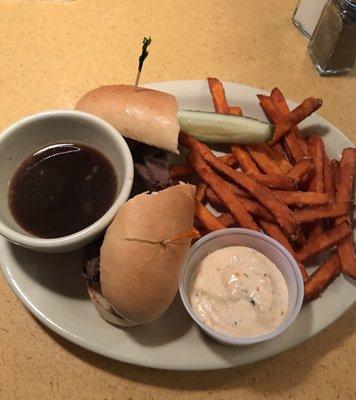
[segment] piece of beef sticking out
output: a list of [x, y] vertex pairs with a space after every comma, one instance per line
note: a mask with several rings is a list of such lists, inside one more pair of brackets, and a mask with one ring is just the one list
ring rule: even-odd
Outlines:
[[162, 190], [172, 185], [169, 170], [169, 165], [168, 154], [166, 151], [132, 140], [126, 140], [130, 148], [134, 163], [135, 181], [134, 179], [133, 195], [148, 191], [150, 192]]
[[87, 288], [90, 298], [96, 309], [103, 319], [114, 325], [123, 327], [135, 325], [137, 324], [122, 317], [110, 304], [102, 294], [100, 282], [100, 250], [104, 236], [101, 237], [84, 248], [82, 257], [83, 275], [87, 282]]
[[82, 259], [83, 274], [86, 279], [95, 283], [100, 284], [100, 249], [104, 238], [103, 234], [101, 237], [87, 245], [83, 250]]

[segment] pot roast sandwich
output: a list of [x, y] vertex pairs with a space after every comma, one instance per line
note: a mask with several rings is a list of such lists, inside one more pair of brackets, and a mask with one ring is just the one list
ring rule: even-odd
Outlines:
[[172, 302], [178, 290], [178, 277], [191, 243], [192, 238], [195, 234], [193, 227], [195, 186], [187, 184], [180, 184], [156, 193], [143, 193], [132, 198], [122, 206], [106, 232], [100, 251], [100, 256], [85, 260], [85, 270], [87, 281], [87, 285], [91, 300], [102, 317], [109, 322], [121, 326], [126, 326], [150, 323], [160, 317], [167, 309]]
[[178, 138], [180, 126], [176, 117], [178, 109], [177, 101], [174, 96], [160, 91], [120, 84], [118, 85], [102, 86], [88, 92], [77, 102], [76, 109], [93, 114], [107, 121], [124, 136], [130, 148], [134, 162], [135, 176], [133, 192], [138, 193], [145, 191], [157, 191], [168, 187], [172, 184], [169, 172], [169, 153], [178, 153]]

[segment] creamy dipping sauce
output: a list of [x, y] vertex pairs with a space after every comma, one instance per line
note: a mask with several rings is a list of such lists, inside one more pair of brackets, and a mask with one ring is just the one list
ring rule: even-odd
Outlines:
[[200, 262], [195, 271], [191, 284], [189, 297], [193, 312], [198, 318], [215, 331], [231, 336], [242, 337], [249, 337], [258, 336], [273, 331], [284, 319], [288, 306], [288, 289], [284, 277], [275, 264], [260, 252], [251, 248], [240, 246], [233, 246], [220, 249], [211, 253]]

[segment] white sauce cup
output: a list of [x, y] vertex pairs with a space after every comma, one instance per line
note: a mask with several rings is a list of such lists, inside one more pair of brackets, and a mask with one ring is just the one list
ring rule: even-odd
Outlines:
[[[268, 340], [278, 335], [287, 329], [293, 322], [296, 318], [301, 308], [303, 302], [304, 288], [303, 279], [297, 263], [290, 253], [278, 242], [272, 238], [262, 233], [251, 230], [239, 228], [230, 228], [213, 232], [205, 236], [196, 242], [191, 248], [184, 267], [180, 276], [179, 289], [181, 298], [186, 309], [192, 318], [204, 332], [217, 341], [224, 344], [231, 345], [249, 345]], [[203, 258], [214, 251], [228, 246], [245, 246], [259, 251], [271, 260], [281, 272], [286, 282], [288, 290], [288, 308], [284, 319], [281, 324], [276, 327], [276, 329], [266, 334], [253, 337], [239, 337], [226, 335], [214, 330], [204, 323], [193, 311], [190, 303], [189, 296], [191, 288], [192, 279], [195, 269]]]
[[[96, 116], [75, 110], [55, 110], [32, 115], [17, 122], [5, 130], [0, 136], [0, 189], [1, 193], [0, 202], [0, 234], [18, 245], [42, 252], [65, 252], [80, 248], [94, 239], [107, 227], [114, 217], [122, 203], [128, 199], [133, 181], [133, 162], [130, 150], [122, 136], [109, 124]], [[25, 231], [14, 219], [10, 210], [8, 202], [8, 190], [9, 182], [18, 167], [25, 159], [46, 146], [57, 143], [73, 143], [73, 142], [87, 145], [99, 151], [111, 162], [118, 179], [118, 190], [113, 204], [103, 216], [91, 225], [71, 235], [50, 239], [38, 238]]]

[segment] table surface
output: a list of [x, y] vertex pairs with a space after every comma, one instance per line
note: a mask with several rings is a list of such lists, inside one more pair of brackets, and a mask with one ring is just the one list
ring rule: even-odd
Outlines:
[[[346, 76], [321, 78], [312, 65], [307, 52], [307, 40], [292, 24], [291, 19], [296, 0], [243, 1], [239, 0], [178, 0], [153, 1], [133, 0], [56, 0], [0, 0], [0, 129], [27, 114], [46, 109], [71, 107], [80, 96], [89, 89], [104, 84], [133, 82], [140, 43], [144, 35], [151, 35], [154, 40], [143, 73], [142, 82], [182, 79], [203, 79], [208, 76], [268, 89], [278, 85], [290, 99], [297, 101], [312, 95], [322, 98], [325, 102], [319, 113], [338, 127], [356, 143], [356, 69]], [[238, 398], [251, 399], [356, 399], [355, 355], [356, 345], [355, 321], [356, 311], [355, 306], [326, 330], [307, 342], [278, 356], [248, 366], [219, 371], [190, 373], [152, 370], [112, 361], [77, 347], [49, 331], [28, 313], [0, 276], [0, 399], [137, 399], [234, 399]]]

